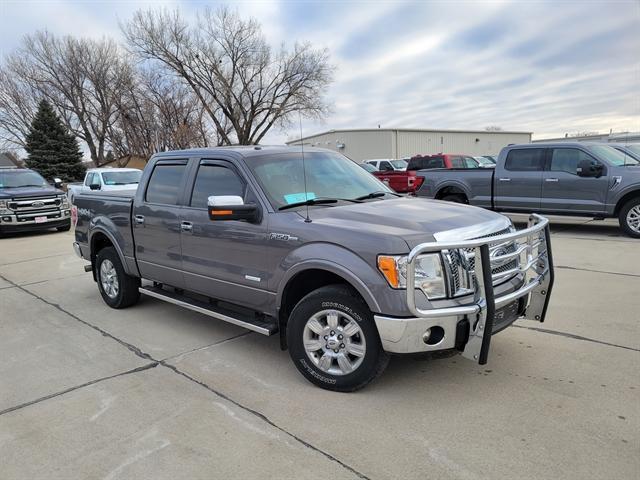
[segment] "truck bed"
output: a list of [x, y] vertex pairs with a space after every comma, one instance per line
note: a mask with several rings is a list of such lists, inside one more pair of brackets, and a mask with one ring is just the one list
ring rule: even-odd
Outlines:
[[89, 192], [78, 194], [75, 199], [74, 206], [77, 216], [75, 231], [77, 241], [83, 246], [89, 247], [89, 240], [88, 235], [90, 222], [93, 218], [95, 224], [91, 226], [92, 236], [98, 231], [114, 236], [114, 244], [120, 247], [127, 262], [135, 266], [135, 248], [132, 231], [131, 216], [134, 195], [135, 191], [116, 191], [112, 192]]
[[479, 168], [477, 169], [434, 169], [420, 170], [416, 172], [417, 176], [425, 178], [420, 188], [416, 191], [416, 195], [430, 198], [442, 198], [444, 192], [450, 191], [455, 192], [457, 190], [464, 193], [468, 199], [470, 204], [487, 208], [493, 208], [493, 190], [495, 169], [489, 168]]

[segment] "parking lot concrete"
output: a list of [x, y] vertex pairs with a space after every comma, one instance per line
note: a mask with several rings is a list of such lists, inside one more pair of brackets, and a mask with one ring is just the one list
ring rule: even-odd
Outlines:
[[637, 479], [640, 471], [640, 241], [623, 237], [614, 221], [554, 218], [552, 239], [557, 282], [545, 324], [521, 320], [494, 338], [488, 364], [480, 367], [458, 356], [439, 358], [426, 356], [394, 357], [384, 375], [366, 389], [352, 394], [331, 393], [312, 386], [301, 377], [274, 337], [268, 338], [147, 297], [130, 309], [115, 311], [105, 306], [83, 262], [71, 254], [72, 233], [46, 233], [14, 236], [0, 240], [0, 479], [73, 478], [279, 478], [464, 479]]

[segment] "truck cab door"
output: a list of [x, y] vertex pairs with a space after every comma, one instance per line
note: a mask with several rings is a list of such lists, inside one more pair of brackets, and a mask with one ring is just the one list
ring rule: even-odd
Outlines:
[[184, 288], [184, 278], [182, 272], [182, 252], [180, 223], [182, 199], [184, 195], [187, 164], [187, 160], [175, 160], [159, 160], [154, 166], [146, 186], [146, 190], [138, 193], [134, 202], [132, 217], [137, 262], [142, 278], [156, 281], [178, 288]]
[[[542, 211], [586, 213], [603, 213], [605, 210], [607, 193], [609, 189], [609, 179], [604, 165], [588, 153], [578, 148], [557, 147], [549, 150], [548, 167], [543, 176], [543, 191], [541, 205]], [[584, 177], [578, 176], [577, 171], [579, 162], [585, 160], [602, 164], [602, 175], [598, 177]]]
[[[267, 261], [267, 217], [253, 188], [242, 173], [229, 161], [203, 158], [192, 172], [189, 185], [193, 185], [188, 194], [182, 214], [182, 268], [184, 272], [186, 289], [221, 300], [242, 305], [257, 311], [264, 311], [273, 297], [266, 289], [270, 274], [266, 271]], [[210, 220], [208, 210], [208, 197], [232, 195], [241, 197], [245, 204], [256, 203], [261, 213], [255, 222], [236, 220]]]
[[542, 191], [542, 180], [545, 162], [545, 148], [522, 147], [509, 150], [504, 161], [497, 166], [494, 177], [494, 203], [497, 210], [533, 212], [540, 210]]

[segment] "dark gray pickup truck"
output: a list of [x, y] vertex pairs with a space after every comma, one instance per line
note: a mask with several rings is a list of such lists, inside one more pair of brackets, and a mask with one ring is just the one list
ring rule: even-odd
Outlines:
[[116, 309], [135, 304], [141, 293], [268, 335], [279, 333], [282, 349], [288, 348], [296, 367], [312, 383], [331, 390], [350, 391], [363, 387], [384, 370], [391, 352], [400, 354], [458, 349], [466, 357], [483, 365], [487, 360], [491, 336], [520, 318], [544, 321], [554, 279], [547, 219], [532, 215], [528, 229], [516, 231], [508, 218], [499, 214], [470, 206], [400, 196], [341, 154], [322, 150], [255, 146], [166, 152], [155, 155], [145, 168], [137, 192], [131, 194], [90, 192], [77, 195], [74, 208], [76, 253], [88, 261], [105, 303]]
[[465, 203], [504, 212], [542, 213], [601, 218], [618, 217], [622, 230], [631, 237], [640, 238], [640, 162], [608, 145], [583, 143], [535, 143], [507, 146], [500, 152], [495, 169], [439, 170], [418, 171], [417, 175], [424, 177], [421, 188], [416, 192], [418, 196]]

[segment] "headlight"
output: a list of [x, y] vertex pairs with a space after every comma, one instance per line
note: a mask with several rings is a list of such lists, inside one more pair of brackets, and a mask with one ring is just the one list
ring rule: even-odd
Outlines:
[[6, 200], [0, 200], [0, 213], [13, 213], [12, 211], [8, 209], [8, 201]]
[[67, 194], [63, 194], [60, 196], [61, 202], [61, 206], [64, 208], [69, 208], [69, 203]]
[[[418, 256], [415, 262], [415, 288], [419, 288], [426, 294], [429, 299], [438, 299], [446, 297], [445, 275], [440, 254], [435, 253], [433, 254], [426, 254]], [[406, 288], [407, 256], [378, 256], [378, 267], [393, 288], [402, 289]]]

